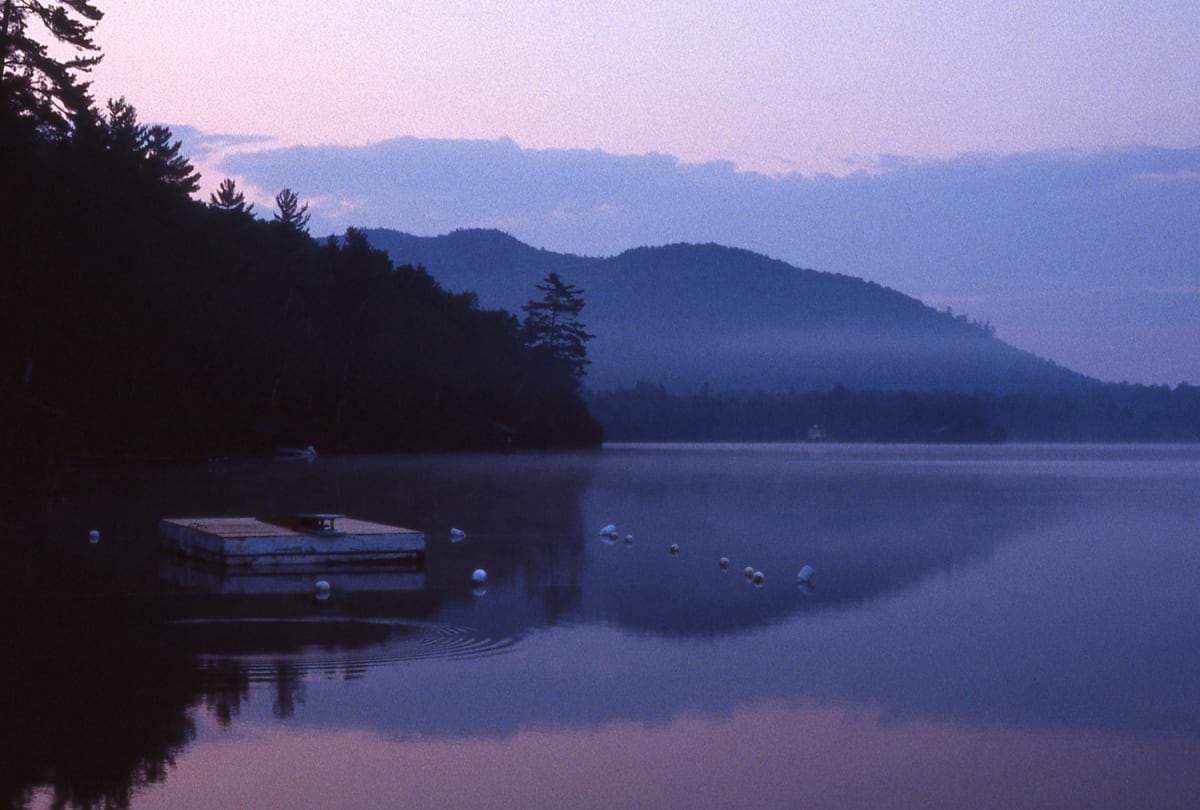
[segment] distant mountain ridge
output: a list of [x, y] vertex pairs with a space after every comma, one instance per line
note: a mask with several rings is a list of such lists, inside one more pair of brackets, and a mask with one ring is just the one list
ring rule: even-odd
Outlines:
[[597, 337], [588, 347], [592, 365], [585, 382], [596, 391], [646, 380], [685, 394], [707, 385], [717, 390], [812, 390], [832, 387], [1046, 394], [1079, 392], [1099, 382], [1001, 342], [988, 327], [930, 307], [903, 293], [858, 278], [801, 268], [746, 250], [711, 244], [681, 244], [635, 248], [611, 257], [584, 257], [533, 248], [500, 230], [460, 230], [437, 237], [421, 237], [386, 229], [366, 229], [371, 246], [385, 250], [396, 264], [422, 265], [441, 285], [454, 292], [475, 291], [482, 307], [520, 312], [520, 306], [538, 294], [534, 286], [551, 271], [584, 290], [586, 305], [581, 319]]

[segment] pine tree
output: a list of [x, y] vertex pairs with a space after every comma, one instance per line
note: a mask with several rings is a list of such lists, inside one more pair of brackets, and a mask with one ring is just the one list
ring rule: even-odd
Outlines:
[[122, 97], [108, 100], [104, 113], [90, 112], [88, 116], [80, 119], [81, 125], [76, 131], [77, 141], [97, 144], [110, 161], [128, 171], [126, 179], [140, 178], [155, 186], [190, 195], [199, 188], [199, 176], [187, 159], [180, 154], [181, 142], [172, 142], [172, 134], [169, 128], [162, 125], [146, 126], [140, 123], [135, 108]]
[[309, 220], [309, 215], [307, 214], [308, 204], [300, 205], [298, 195], [290, 189], [284, 188], [276, 196], [275, 201], [278, 210], [273, 214], [273, 221], [281, 223], [288, 228], [298, 232], [307, 233], [307, 227]]
[[136, 109], [122, 97], [108, 100], [104, 114], [100, 115], [97, 124], [104, 151], [112, 155], [123, 157], [134, 163], [139, 163], [144, 159], [146, 151], [146, 131], [139, 121]]
[[225, 178], [221, 183], [216, 193], [210, 194], [209, 207], [241, 214], [252, 215], [254, 205], [246, 203], [244, 194], [236, 188], [236, 182], [231, 178]]
[[581, 380], [590, 361], [586, 357], [586, 342], [596, 337], [587, 332], [578, 317], [584, 306], [583, 291], [576, 287], [563, 282], [557, 273], [551, 273], [536, 288], [544, 294], [541, 300], [532, 300], [521, 308], [527, 314], [524, 322], [525, 342], [530, 348], [541, 349], [568, 365], [576, 381]]
[[[79, 81], [79, 74], [88, 72], [102, 59], [90, 34], [103, 15], [89, 0], [0, 0], [0, 114], [26, 120], [38, 128], [66, 132], [91, 106], [88, 83]], [[80, 55], [63, 60], [52, 55], [50, 46], [64, 46]], [[53, 42], [39, 42], [29, 31], [30, 22], [36, 23], [36, 30], [48, 33]]]
[[200, 177], [186, 157], [180, 154], [182, 143], [177, 140], [172, 143], [172, 132], [167, 126], [155, 125], [147, 129], [145, 138], [147, 166], [152, 177], [162, 183], [190, 195], [199, 189]]

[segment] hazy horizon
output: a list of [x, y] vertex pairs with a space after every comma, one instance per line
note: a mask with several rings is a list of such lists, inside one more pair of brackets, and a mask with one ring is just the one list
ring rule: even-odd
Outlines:
[[1172, 385], [1200, 381], [1200, 356], [1194, 351], [1200, 286], [1200, 150], [1135, 147], [1094, 151], [1063, 150], [1007, 155], [971, 154], [948, 160], [882, 158], [874, 169], [843, 176], [766, 175], [738, 170], [727, 161], [692, 165], [666, 154], [614, 155], [596, 150], [523, 148], [510, 139], [488, 141], [400, 138], [360, 146], [278, 147], [262, 141], [214, 136], [183, 127], [176, 132], [199, 163], [217, 176], [236, 176], [254, 195], [264, 216], [272, 209], [272, 188], [293, 187], [311, 204], [313, 234], [342, 233], [348, 227], [381, 227], [431, 237], [463, 228], [497, 228], [534, 247], [575, 255], [612, 256], [637, 246], [710, 242], [747, 249], [802, 267], [863, 278], [994, 325], [1001, 340], [1106, 381]]
[[480, 3], [390, 5], [360, 0], [333, 6], [315, 1], [219, 0], [203, 9], [137, 0], [104, 0], [96, 39], [105, 55], [92, 77], [97, 100], [124, 95], [145, 120], [170, 123], [203, 173], [205, 197], [226, 174], [237, 178], [265, 215], [278, 188], [291, 186], [312, 204], [314, 234], [375, 225], [428, 236], [464, 227], [497, 227], [536, 247], [594, 255], [674, 241], [713, 242], [755, 250], [802, 267], [855, 275], [995, 324], [1000, 338], [1101, 379], [1148, 383], [1200, 382], [1196, 319], [1200, 307], [1200, 108], [1192, 101], [1200, 64], [1200, 6], [1172, 0], [1139, 5], [1030, 3], [1003, 6], [842, 2], [810, 5], [659, 2], [576, 7], [524, 0], [499, 8]]

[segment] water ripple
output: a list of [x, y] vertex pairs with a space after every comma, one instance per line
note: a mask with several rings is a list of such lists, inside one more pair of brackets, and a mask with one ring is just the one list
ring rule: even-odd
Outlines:
[[508, 653], [518, 644], [519, 637], [489, 635], [469, 627], [444, 624], [415, 623], [401, 620], [371, 619], [358, 620], [305, 618], [301, 619], [241, 619], [229, 621], [191, 620], [176, 623], [180, 625], [203, 625], [208, 631], [219, 627], [223, 637], [235, 636], [248, 628], [256, 634], [266, 629], [277, 630], [286, 629], [290, 636], [304, 638], [306, 629], [328, 631], [340, 626], [357, 628], [378, 627], [388, 636], [356, 648], [341, 642], [328, 643], [315, 640], [295, 645], [285, 651], [257, 650], [241, 644], [235, 653], [207, 651], [196, 654], [197, 667], [206, 674], [221, 675], [234, 663], [238, 674], [250, 683], [274, 682], [279, 679], [281, 666], [298, 675], [321, 674], [343, 674], [399, 664], [424, 661], [455, 661], [487, 658]]

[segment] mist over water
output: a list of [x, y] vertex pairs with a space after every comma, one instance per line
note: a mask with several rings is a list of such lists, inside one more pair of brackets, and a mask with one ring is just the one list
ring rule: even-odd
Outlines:
[[[53, 794], [70, 806], [186, 807], [198, 788], [229, 805], [390, 806], [401, 789], [419, 805], [460, 803], [599, 806], [615, 797], [662, 806], [726, 804], [759, 783], [761, 806], [791, 806], [802, 792], [814, 806], [881, 806], [907, 797], [926, 806], [1178, 806], [1200, 786], [1188, 763], [1200, 753], [1200, 533], [1200, 448], [1193, 446], [876, 446], [810, 445], [625, 445], [588, 453], [331, 457], [312, 462], [235, 460], [215, 467], [85, 471], [65, 502], [12, 511], [5, 522], [5, 558], [6, 737], [28, 741], [2, 769], [5, 800], [42, 807]], [[181, 564], [156, 552], [158, 518], [183, 515], [272, 514], [316, 509], [420, 528], [428, 537], [427, 563], [421, 572], [328, 572], [333, 598], [318, 602], [304, 577], [235, 577]], [[1024, 767], [1023, 796], [1002, 786]], [[485, 592], [472, 592], [471, 571], [488, 572]], [[812, 565], [811, 589], [798, 586], [797, 571]], [[765, 575], [759, 588], [742, 576], [746, 565]], [[609, 522], [618, 528], [615, 543], [598, 536]]]

